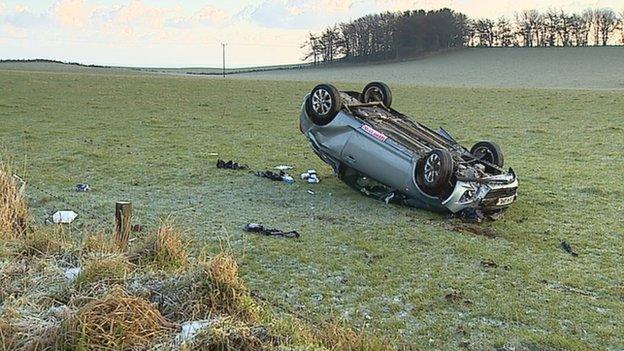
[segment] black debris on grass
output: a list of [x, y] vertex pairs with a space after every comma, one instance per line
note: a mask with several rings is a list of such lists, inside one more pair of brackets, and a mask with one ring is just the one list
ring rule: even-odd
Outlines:
[[273, 229], [265, 228], [263, 225], [255, 223], [249, 223], [244, 226], [243, 230], [246, 232], [257, 233], [267, 236], [282, 236], [288, 238], [299, 238], [300, 234], [296, 231], [284, 231], [277, 229]]
[[267, 171], [256, 172], [255, 175], [260, 177], [267, 178], [274, 181], [282, 181], [284, 176], [286, 176], [286, 173], [282, 171], [279, 171], [279, 173], [267, 170]]
[[566, 252], [571, 254], [573, 257], [577, 257], [578, 255], [579, 254], [574, 251], [569, 243], [565, 241], [562, 241], [561, 244], [562, 249]]
[[227, 162], [221, 159], [218, 159], [216, 164], [217, 168], [221, 169], [225, 169], [240, 170], [248, 169], [248, 166], [244, 164], [240, 164], [231, 160]]

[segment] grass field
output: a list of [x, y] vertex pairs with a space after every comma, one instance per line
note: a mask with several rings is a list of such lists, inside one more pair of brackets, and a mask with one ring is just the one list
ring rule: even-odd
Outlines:
[[[431, 349], [529, 349], [618, 350], [624, 348], [624, 230], [624, 155], [624, 93], [617, 91], [458, 88], [394, 86], [394, 107], [433, 127], [443, 126], [467, 146], [479, 139], [493, 139], [503, 146], [507, 164], [513, 166], [520, 178], [519, 200], [500, 221], [479, 225], [495, 232], [495, 239], [455, 229], [463, 224], [441, 215], [379, 203], [359, 195], [340, 183], [312, 152], [296, 126], [301, 98], [315, 83], [152, 76], [111, 76], [71, 73], [0, 71], [0, 142], [9, 151], [23, 176], [35, 185], [62, 196], [74, 206], [111, 218], [114, 201], [125, 199], [133, 201], [138, 222], [156, 227], [158, 219], [172, 214], [187, 231], [194, 253], [228, 244], [236, 254], [244, 279], [251, 288], [315, 320], [334, 316], [389, 338], [397, 347]], [[293, 185], [261, 179], [245, 171], [216, 170], [214, 154], [248, 164], [254, 170], [269, 169], [278, 164], [295, 165], [294, 175], [313, 167], [319, 171], [322, 183], [312, 186], [298, 182]], [[303, 236], [298, 240], [262, 237], [243, 233], [240, 227], [251, 221], [282, 229], [297, 229]], [[30, 187], [28, 193], [34, 216], [39, 220], [66, 205]], [[88, 228], [110, 224], [77, 210], [81, 215], [71, 230], [77, 239]], [[561, 240], [568, 241], [579, 254], [576, 258], [560, 249]], [[87, 193], [74, 193], [74, 184], [88, 182], [93, 190]], [[340, 84], [343, 89], [361, 89], [361, 84]]]
[[474, 48], [448, 52], [410, 61], [362, 65], [340, 65], [307, 69], [249, 73], [242, 76], [255, 79], [317, 81], [368, 82], [378, 80], [405, 85], [428, 86], [494, 87], [600, 89], [624, 89], [624, 75], [619, 67], [624, 66], [624, 47], [586, 48]]

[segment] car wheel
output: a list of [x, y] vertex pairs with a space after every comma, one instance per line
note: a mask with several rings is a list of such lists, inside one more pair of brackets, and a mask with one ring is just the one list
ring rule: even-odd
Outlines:
[[482, 160], [500, 167], [504, 166], [504, 157], [503, 153], [501, 149], [496, 143], [488, 141], [479, 141], [471, 148], [470, 153], [478, 160]]
[[420, 188], [428, 194], [434, 196], [439, 196], [444, 193], [449, 184], [453, 174], [454, 164], [452, 156], [449, 151], [442, 149], [434, 149], [419, 160], [416, 169], [416, 181]]
[[362, 93], [362, 97], [363, 103], [377, 102], [382, 102], [386, 107], [390, 107], [392, 103], [392, 94], [390, 89], [385, 83], [379, 82], [371, 82], [365, 86]]
[[331, 122], [342, 108], [342, 103], [339, 91], [333, 86], [329, 84], [319, 84], [311, 92], [306, 102], [306, 111], [312, 122], [318, 125], [325, 125]]

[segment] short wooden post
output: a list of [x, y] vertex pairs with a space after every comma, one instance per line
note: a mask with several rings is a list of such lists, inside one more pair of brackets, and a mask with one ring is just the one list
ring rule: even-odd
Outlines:
[[132, 208], [132, 204], [129, 202], [117, 202], [115, 210], [115, 227], [114, 240], [120, 251], [124, 252], [127, 250], [131, 229]]

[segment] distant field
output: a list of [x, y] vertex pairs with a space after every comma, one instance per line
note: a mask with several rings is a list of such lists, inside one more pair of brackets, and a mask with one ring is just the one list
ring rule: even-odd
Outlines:
[[[493, 238], [453, 229], [463, 224], [441, 215], [375, 202], [347, 188], [313, 153], [296, 125], [301, 99], [313, 83], [233, 80], [143, 75], [113, 76], [67, 73], [0, 71], [0, 146], [11, 152], [21, 174], [38, 187], [68, 199], [69, 206], [31, 187], [27, 192], [34, 215], [40, 221], [58, 209], [76, 208], [80, 215], [71, 232], [77, 238], [99, 226], [109, 227], [114, 201], [125, 199], [134, 202], [136, 221], [153, 228], [160, 218], [173, 214], [180, 226], [188, 228], [189, 249], [195, 253], [221, 246], [231, 247], [239, 261], [245, 281], [253, 289], [315, 320], [332, 316], [383, 335], [399, 345], [425, 349], [588, 350], [624, 348], [624, 218], [624, 155], [624, 94], [620, 91], [594, 91], [417, 87], [394, 85], [396, 108], [433, 127], [444, 126], [467, 146], [482, 138], [496, 140], [503, 146], [507, 165], [513, 166], [520, 178], [519, 199], [502, 220], [477, 226], [490, 229], [497, 237]], [[319, 171], [322, 183], [312, 186], [300, 182], [290, 185], [259, 178], [246, 171], [218, 171], [214, 154], [248, 164], [254, 170], [270, 169], [277, 164], [294, 165], [293, 176], [312, 167]], [[300, 231], [300, 240], [264, 237], [242, 233], [241, 227], [248, 222], [259, 222], [271, 227]], [[89, 183], [93, 191], [78, 194], [72, 190], [76, 183]], [[561, 249], [563, 239], [580, 255], [576, 258]], [[360, 89], [362, 84], [340, 84], [345, 89]], [[479, 50], [464, 55], [479, 55]]]
[[[436, 54], [423, 58], [400, 62], [371, 64], [338, 64], [308, 68], [297, 68], [299, 65], [290, 65], [228, 69], [231, 78], [267, 80], [325, 82], [361, 82], [380, 81], [409, 86], [539, 88], [584, 89], [624, 89], [624, 47], [589, 47], [585, 48], [473, 48]], [[101, 68], [50, 63], [0, 63], [0, 70], [17, 70], [95, 73], [102, 74], [152, 74], [205, 76], [201, 74], [221, 74], [221, 68], [190, 67], [186, 68], [165, 68], [125, 67]], [[262, 70], [248, 73], [239, 73], [245, 70]]]
[[588, 89], [624, 89], [624, 47], [592, 48], [511, 48], [469, 49], [444, 53], [417, 60], [394, 63], [334, 66], [293, 70], [260, 72], [234, 76], [257, 79], [329, 82], [367, 82], [375, 80], [412, 86], [492, 87], [559, 88]]

